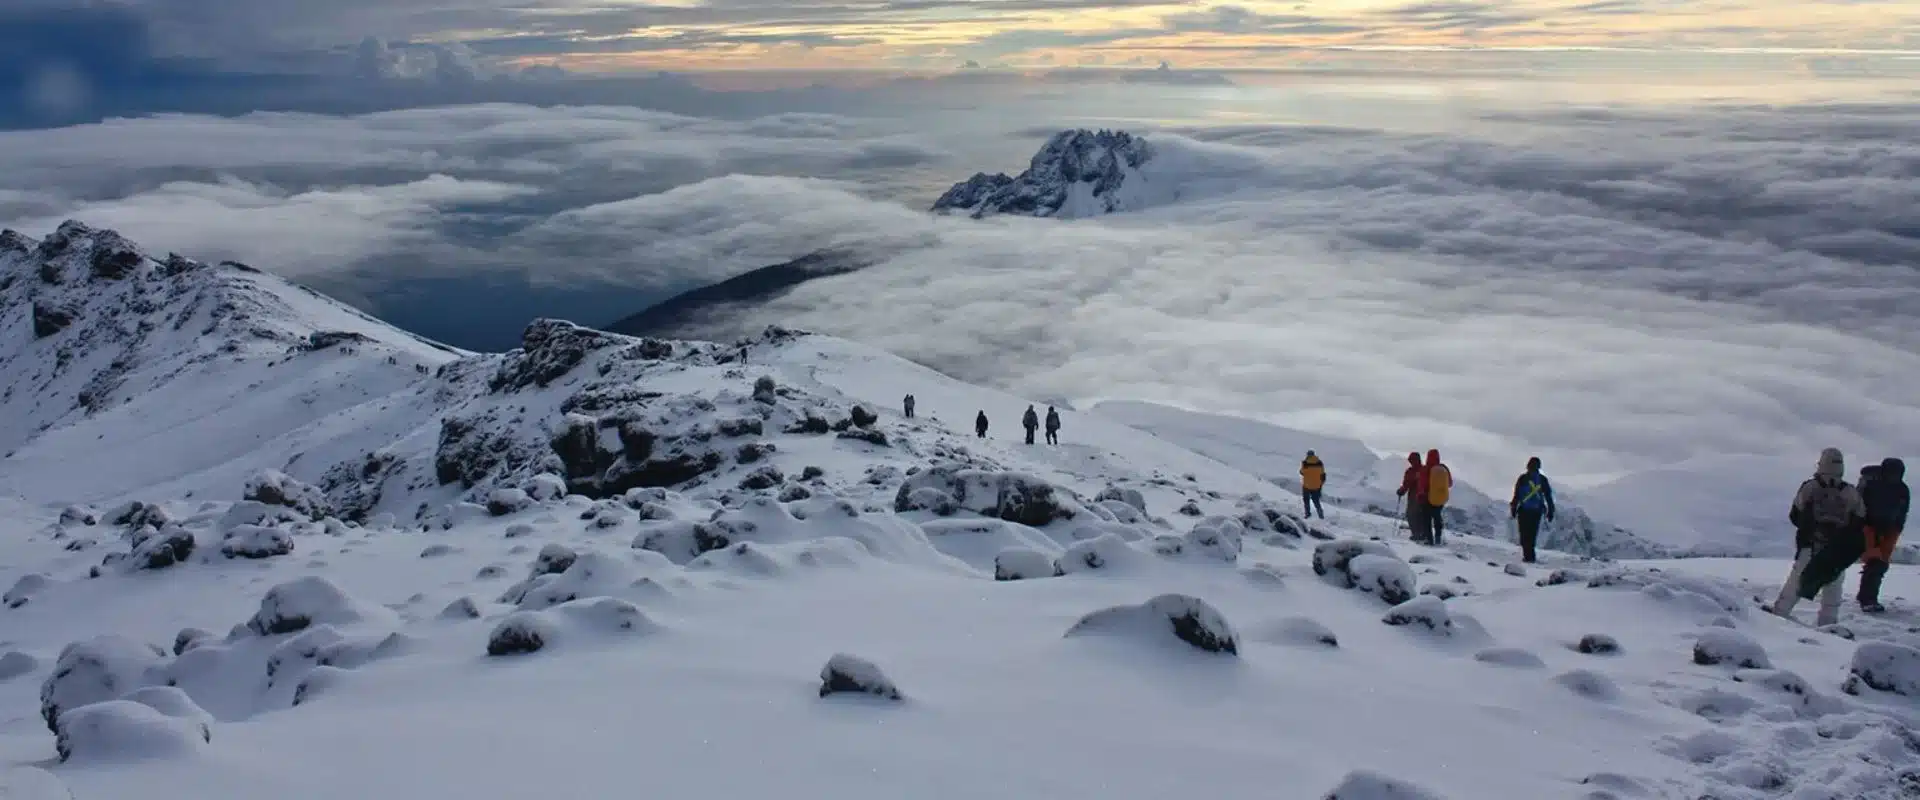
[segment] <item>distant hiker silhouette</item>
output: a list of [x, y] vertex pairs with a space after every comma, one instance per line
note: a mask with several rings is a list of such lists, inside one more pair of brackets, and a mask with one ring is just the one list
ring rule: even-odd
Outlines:
[[910, 419], [914, 417], [915, 407], [915, 398], [912, 394], [908, 394], [904, 397], [903, 406], [904, 416]]
[[1061, 419], [1056, 409], [1051, 405], [1045, 419], [1045, 432], [1047, 444], [1058, 445], [1058, 432], [1061, 426]]
[[1553, 519], [1556, 511], [1550, 482], [1540, 471], [1542, 464], [1538, 457], [1529, 458], [1526, 472], [1517, 479], [1510, 505], [1510, 518], [1516, 519], [1524, 563], [1536, 562], [1536, 544], [1543, 516], [1548, 522]]
[[1307, 517], [1311, 518], [1317, 509], [1320, 519], [1325, 519], [1324, 509], [1321, 505], [1321, 496], [1326, 477], [1324, 465], [1314, 451], [1309, 450], [1300, 468], [1304, 510]]
[[1039, 426], [1039, 418], [1033, 406], [1029, 404], [1022, 418], [1022, 423], [1025, 430], [1025, 444], [1030, 445], [1035, 444], [1035, 433]]
[[1449, 468], [1442, 463], [1437, 449], [1430, 449], [1427, 454], [1425, 464], [1421, 467], [1418, 493], [1423, 504], [1422, 514], [1424, 523], [1424, 532], [1427, 544], [1438, 546], [1442, 543], [1444, 528], [1443, 512], [1450, 497], [1450, 490], [1453, 484]]
[[989, 426], [989, 421], [983, 410], [977, 413], [975, 422], [976, 436], [983, 439], [987, 438], [987, 434]]
[[1411, 451], [1408, 456], [1409, 466], [1403, 474], [1403, 481], [1395, 495], [1406, 498], [1405, 518], [1409, 528], [1410, 537], [1416, 541], [1425, 541], [1424, 503], [1419, 490], [1421, 475], [1423, 468], [1419, 454]]
[[1865, 506], [1858, 489], [1844, 481], [1844, 456], [1838, 448], [1826, 448], [1820, 455], [1814, 476], [1801, 484], [1790, 507], [1789, 520], [1796, 530], [1796, 558], [1778, 597], [1770, 610], [1777, 615], [1787, 618], [1799, 601], [1820, 596], [1816, 625], [1837, 624], [1840, 603], [1843, 596], [1842, 578], [1846, 569], [1864, 550]]

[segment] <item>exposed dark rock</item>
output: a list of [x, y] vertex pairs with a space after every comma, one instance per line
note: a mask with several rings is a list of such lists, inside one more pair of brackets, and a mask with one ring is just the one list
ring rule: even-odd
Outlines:
[[71, 326], [75, 319], [72, 312], [46, 305], [37, 301], [32, 304], [33, 327], [36, 338], [45, 338], [57, 334]]
[[559, 320], [541, 318], [532, 321], [523, 333], [521, 348], [509, 354], [489, 384], [490, 391], [498, 393], [518, 391], [531, 387], [545, 387], [566, 374], [585, 360], [592, 351], [613, 345], [621, 341], [616, 337]]

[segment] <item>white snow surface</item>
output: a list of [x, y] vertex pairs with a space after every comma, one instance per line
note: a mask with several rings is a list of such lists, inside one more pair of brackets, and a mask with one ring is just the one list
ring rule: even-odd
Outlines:
[[[1250, 439], [1240, 458], [1099, 413], [1066, 412], [1062, 447], [1021, 445], [1016, 418], [1030, 400], [964, 384], [855, 343], [777, 330], [751, 342], [744, 366], [734, 345], [670, 342], [671, 353], [556, 322], [535, 324], [522, 351], [489, 355], [444, 351], [263, 274], [218, 266], [128, 278], [86, 277], [82, 258], [59, 284], [39, 283], [41, 260], [0, 250], [7, 457], [0, 460], [0, 587], [37, 574], [28, 601], [1, 614], [0, 787], [38, 798], [497, 798], [605, 796], [912, 798], [1418, 797], [1894, 798], [1920, 781], [1920, 701], [1910, 695], [1919, 573], [1896, 564], [1883, 591], [1894, 610], [1873, 618], [1844, 607], [1841, 626], [1823, 631], [1761, 612], [1789, 565], [1765, 558], [1602, 562], [1550, 549], [1526, 576], [1507, 573], [1515, 548], [1490, 538], [1454, 537], [1441, 549], [1410, 544], [1391, 518], [1330, 501], [1327, 521], [1297, 519], [1297, 496], [1266, 478], [1292, 474], [1299, 457]], [[1234, 655], [1065, 633], [1090, 614], [1174, 594], [1204, 602], [1209, 621], [1242, 633]], [[1314, 544], [1347, 539], [1370, 543], [1355, 572], [1417, 581], [1418, 595], [1398, 609], [1451, 620], [1445, 633], [1389, 624], [1383, 599], [1313, 575]], [[912, 702], [819, 697], [821, 665], [840, 653], [872, 661]], [[966, 473], [970, 499], [950, 509], [895, 511], [901, 485], [938, 464]], [[63, 657], [93, 662], [53, 684], [81, 746], [62, 763], [40, 702]], [[188, 532], [199, 545], [177, 564], [136, 569], [125, 554], [159, 530]], [[1761, 648], [1767, 668], [1694, 664], [1695, 641], [1735, 634]], [[271, 472], [298, 497], [325, 499], [321, 514], [243, 497], [250, 478]], [[219, 543], [266, 528], [297, 542], [288, 554], [230, 559]], [[551, 638], [538, 651], [488, 656], [489, 636], [510, 619]], [[35, 338], [33, 303], [80, 304], [68, 328]], [[174, 331], [165, 320], [206, 313], [224, 297], [249, 317]], [[79, 389], [117, 368], [111, 403], [79, 404]], [[996, 582], [995, 559], [1015, 547], [1032, 576]], [[832, 430], [857, 404], [879, 417], [868, 429]], [[366, 337], [313, 349], [298, 341], [334, 329]], [[1578, 653], [1586, 633], [1618, 639], [1617, 654]], [[1330, 472], [1359, 483], [1338, 446], [1326, 445]], [[972, 414], [985, 408], [996, 423], [991, 439], [973, 438]], [[102, 513], [132, 499], [149, 504], [120, 525]], [[919, 397], [918, 419], [901, 419], [893, 405], [908, 391]], [[1849, 680], [1863, 663], [1884, 687]], [[299, 616], [306, 626], [249, 624]]]

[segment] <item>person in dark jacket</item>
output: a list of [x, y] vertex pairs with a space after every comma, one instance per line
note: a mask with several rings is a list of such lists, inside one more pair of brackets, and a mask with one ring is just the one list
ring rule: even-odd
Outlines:
[[904, 416], [909, 419], [914, 418], [915, 408], [915, 397], [911, 394], [907, 394], [903, 400], [903, 406]]
[[1022, 422], [1025, 432], [1025, 444], [1030, 445], [1035, 444], [1035, 434], [1039, 426], [1039, 418], [1033, 406], [1029, 405], [1023, 415]]
[[982, 410], [977, 413], [975, 422], [976, 436], [983, 439], [987, 437], [989, 422], [987, 415]]
[[1417, 542], [1424, 542], [1425, 538], [1424, 530], [1425, 522], [1422, 513], [1424, 505], [1419, 492], [1419, 482], [1422, 465], [1418, 452], [1410, 452], [1408, 456], [1409, 465], [1403, 475], [1403, 481], [1395, 495], [1406, 498], [1405, 516], [1409, 527], [1410, 537]]
[[1549, 522], [1553, 519], [1556, 511], [1550, 482], [1540, 471], [1543, 462], [1537, 457], [1531, 457], [1527, 464], [1527, 471], [1517, 479], [1510, 505], [1510, 517], [1516, 519], [1524, 563], [1535, 563], [1537, 538], [1543, 518]]
[[1871, 480], [1863, 479], [1860, 489], [1866, 512], [1864, 531], [1864, 562], [1858, 597], [1863, 613], [1882, 613], [1886, 610], [1879, 600], [1879, 592], [1909, 511], [1910, 503], [1910, 489], [1904, 482], [1904, 461], [1890, 457], [1883, 460]]
[[1827, 448], [1821, 453], [1814, 476], [1802, 483], [1790, 508], [1789, 520], [1796, 530], [1796, 558], [1787, 580], [1771, 609], [1778, 616], [1788, 617], [1799, 600], [1820, 597], [1820, 604], [1816, 624], [1822, 626], [1836, 624], [1843, 591], [1840, 581], [1847, 567], [1860, 557], [1865, 544], [1861, 531], [1865, 518], [1865, 507], [1857, 488], [1844, 481], [1844, 456], [1838, 448]]
[[1061, 419], [1056, 409], [1050, 406], [1045, 418], [1045, 432], [1046, 440], [1049, 445], [1058, 445], [1058, 432], [1061, 426]]

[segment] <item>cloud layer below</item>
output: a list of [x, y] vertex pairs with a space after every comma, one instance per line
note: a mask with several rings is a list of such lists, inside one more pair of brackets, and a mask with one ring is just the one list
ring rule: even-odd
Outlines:
[[377, 295], [384, 279], [515, 271], [547, 284], [663, 291], [720, 279], [827, 247], [866, 247], [893, 254], [872, 270], [810, 283], [738, 325], [781, 321], [870, 341], [958, 374], [1050, 398], [1143, 398], [1356, 436], [1384, 452], [1440, 446], [1468, 478], [1494, 486], [1535, 453], [1563, 478], [1596, 477], [1715, 453], [1809, 454], [1831, 444], [1871, 458], [1920, 450], [1920, 235], [1911, 213], [1920, 203], [1920, 108], [1884, 104], [1662, 113], [1603, 111], [1487, 115], [1450, 134], [1267, 125], [1158, 129], [1152, 177], [1182, 199], [1152, 211], [1079, 222], [938, 219], [919, 212], [929, 181], [1017, 165], [1034, 142], [974, 123], [788, 115], [729, 123], [624, 109], [485, 106], [345, 117], [157, 118], [58, 131], [0, 134], [0, 223], [40, 232], [76, 213], [162, 248], [232, 258]]

